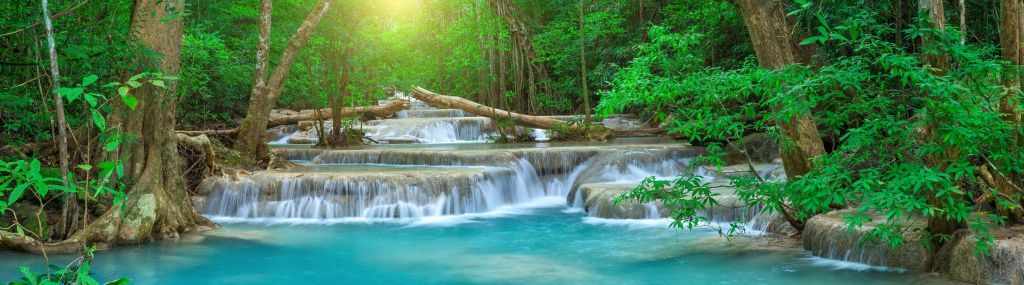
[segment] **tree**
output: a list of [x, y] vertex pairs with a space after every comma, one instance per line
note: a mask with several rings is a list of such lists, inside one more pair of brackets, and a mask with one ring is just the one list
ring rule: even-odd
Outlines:
[[585, 30], [584, 9], [583, 0], [580, 0], [578, 4], [579, 24], [579, 51], [580, 59], [582, 96], [584, 104], [584, 110], [586, 124], [591, 124], [591, 107], [590, 103], [587, 79], [587, 74], [584, 37]]
[[[1010, 73], [1004, 80], [1004, 84], [1007, 89], [1007, 93], [1000, 103], [1000, 110], [1005, 120], [1021, 129], [1022, 115], [1019, 109], [1019, 104], [1017, 100], [1021, 87], [1020, 74], [1024, 58], [1024, 19], [1024, 4], [1019, 0], [1002, 0], [1000, 35], [1001, 57], [1009, 63], [1011, 68]], [[991, 175], [992, 179], [991, 183], [1004, 195], [1012, 195], [1017, 189], [1013, 185], [1024, 185], [1021, 175], [1015, 175], [1011, 174], [1009, 178], [998, 175]], [[1024, 211], [1018, 210], [1006, 214], [1013, 220], [1018, 223], [1024, 222]], [[1017, 143], [1010, 147], [1020, 149], [1024, 144], [1024, 136], [1018, 131], [1016, 138]], [[995, 173], [996, 169], [988, 169], [990, 173]]]
[[[175, 83], [167, 83], [166, 89], [152, 84], [145, 84], [134, 90], [138, 101], [134, 109], [130, 111], [122, 106], [106, 120], [108, 126], [136, 135], [139, 142], [123, 145], [105, 155], [116, 160], [124, 160], [124, 174], [134, 183], [128, 191], [123, 208], [117, 205], [111, 207], [93, 223], [89, 224], [64, 241], [53, 244], [44, 244], [39, 241], [12, 233], [0, 232], [0, 243], [29, 252], [74, 252], [82, 249], [82, 244], [137, 244], [157, 237], [176, 238], [181, 233], [205, 230], [216, 226], [196, 211], [186, 191], [174, 131], [176, 97], [174, 91]], [[180, 68], [180, 53], [183, 23], [184, 0], [171, 1], [163, 0], [139, 0], [134, 3], [130, 31], [144, 49], [161, 55], [157, 60], [141, 55], [139, 59], [147, 70], [168, 74], [176, 74]]]
[[[67, 126], [64, 109], [63, 98], [56, 92], [51, 92], [54, 98], [54, 104], [57, 121], [56, 127], [58, 134], [56, 139], [59, 151], [59, 156], [61, 177], [64, 181], [64, 187], [68, 186], [69, 157], [67, 139]], [[41, 0], [43, 15], [43, 19], [46, 31], [51, 74], [50, 77], [53, 90], [60, 89], [60, 84], [59, 79], [60, 75], [52, 24], [47, 0]], [[67, 231], [76, 227], [77, 207], [77, 199], [73, 193], [67, 193], [63, 198], [63, 205], [57, 232], [57, 236], [64, 236]], [[71, 222], [70, 226], [68, 223], [69, 219]]]
[[[788, 17], [785, 4], [778, 0], [759, 1], [751, 0], [738, 0], [737, 2], [746, 25], [760, 66], [769, 69], [780, 69], [788, 65], [799, 64], [809, 64], [814, 50], [809, 46], [801, 46], [796, 38], [798, 32], [794, 26], [794, 22]], [[781, 153], [784, 167], [789, 178], [794, 179], [810, 171], [813, 166], [811, 159], [824, 153], [824, 146], [811, 110], [803, 109], [796, 109], [792, 115], [787, 118], [780, 118], [775, 121], [777, 125], [789, 140], [793, 142], [793, 147], [781, 147]], [[775, 106], [776, 111], [785, 107], [780, 103]], [[800, 102], [806, 99], [794, 97], [793, 101]]]
[[[310, 35], [330, 6], [331, 0], [321, 0], [315, 8], [308, 14], [300, 27], [290, 39], [286, 48], [282, 53], [278, 64], [264, 87], [256, 93], [250, 94], [250, 102], [246, 116], [240, 127], [235, 148], [244, 155], [259, 160], [265, 160], [269, 153], [264, 137], [270, 113], [281, 94], [284, 83], [299, 52], [305, 44]], [[261, 19], [261, 35], [265, 29], [269, 35], [270, 14], [271, 10], [268, 4], [263, 4], [261, 8]], [[265, 57], [266, 52], [257, 51], [258, 60], [269, 60]], [[261, 38], [260, 49], [268, 49], [270, 45], [264, 45]], [[254, 91], [258, 86], [258, 80], [254, 85]], [[262, 54], [264, 58], [258, 58]]]

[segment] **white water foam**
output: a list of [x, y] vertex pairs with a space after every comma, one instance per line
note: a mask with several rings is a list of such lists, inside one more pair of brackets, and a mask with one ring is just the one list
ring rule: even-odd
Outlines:
[[293, 136], [299, 133], [301, 131], [296, 131], [292, 133], [284, 136], [279, 139], [274, 141], [268, 142], [268, 145], [284, 145], [288, 144], [288, 140]]
[[909, 271], [907, 269], [879, 266], [847, 261], [829, 259], [818, 257], [809, 257], [803, 259], [816, 266], [828, 267], [837, 270], [871, 271], [886, 272], [897, 272], [901, 273]]
[[665, 218], [653, 219], [613, 219], [593, 217], [588, 216], [581, 219], [585, 224], [603, 226], [625, 227], [631, 229], [654, 228], [668, 228], [672, 221], [673, 220]]

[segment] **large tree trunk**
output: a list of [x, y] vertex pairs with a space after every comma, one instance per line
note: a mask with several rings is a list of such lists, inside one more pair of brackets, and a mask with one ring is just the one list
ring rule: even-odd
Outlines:
[[331, 0], [321, 0], [318, 4], [306, 17], [302, 25], [290, 39], [288, 45], [282, 54], [278, 64], [271, 75], [267, 84], [255, 99], [251, 98], [246, 117], [239, 129], [239, 135], [235, 147], [243, 155], [260, 160], [265, 160], [270, 155], [264, 137], [270, 113], [281, 93], [284, 82], [298, 53], [306, 43], [308, 38], [330, 6]]
[[[943, 0], [918, 0], [919, 13], [928, 17], [929, 24], [932, 29], [940, 34], [945, 32], [946, 24]], [[939, 215], [935, 215], [928, 218], [927, 229], [931, 234], [952, 234], [961, 227], [956, 221]], [[944, 54], [931, 54], [925, 53], [923, 57], [923, 62], [930, 67], [933, 73], [940, 76], [945, 74], [950, 66], [949, 58]], [[945, 161], [947, 157], [954, 157], [958, 155], [956, 149], [948, 149], [945, 156], [926, 157], [928, 164], [939, 169], [945, 169], [949, 165]], [[937, 140], [936, 132], [939, 127], [929, 122], [925, 127], [924, 139]], [[936, 36], [926, 33], [922, 38], [922, 46], [927, 47], [937, 40]], [[932, 193], [928, 198], [930, 204], [937, 207], [941, 207], [942, 201]], [[942, 244], [942, 240], [936, 239], [932, 241], [936, 244], [934, 248], [938, 250]], [[928, 122], [935, 121], [930, 119], [923, 119]]]
[[411, 94], [412, 97], [439, 108], [453, 108], [462, 110], [475, 115], [492, 118], [507, 118], [522, 126], [543, 129], [550, 129], [558, 124], [565, 124], [564, 121], [543, 117], [520, 114], [483, 105], [464, 98], [452, 96], [440, 95], [419, 87], [414, 87]]
[[[133, 112], [120, 107], [108, 119], [108, 126], [117, 127], [139, 138], [136, 143], [123, 145], [108, 156], [124, 159], [125, 178], [133, 183], [125, 199], [124, 212], [116, 204], [94, 222], [64, 241], [53, 244], [44, 244], [28, 237], [6, 232], [0, 233], [0, 246], [30, 252], [72, 252], [80, 250], [83, 243], [104, 245], [135, 244], [150, 240], [155, 237], [176, 238], [181, 233], [210, 229], [216, 226], [196, 211], [186, 191], [174, 132], [176, 103], [175, 82], [169, 82], [166, 89], [147, 84], [133, 91], [138, 103]], [[148, 50], [162, 54], [160, 61], [151, 63], [149, 71], [158, 71], [170, 75], [178, 74], [180, 65], [180, 51], [183, 25], [182, 16], [170, 14], [184, 12], [184, 0], [137, 0], [134, 5], [131, 24], [132, 35]]]
[[[1000, 105], [1000, 110], [1005, 120], [1017, 126], [1017, 130], [1021, 130], [1022, 115], [1018, 108], [1017, 93], [1021, 86], [1020, 75], [1020, 69], [1024, 63], [1024, 3], [1020, 0], [1002, 0], [1000, 39], [1002, 57], [1016, 69], [1003, 81], [1008, 91]], [[1008, 180], [1006, 181], [993, 181], [999, 191], [1012, 197], [1015, 190], [1012, 183], [1019, 185], [1024, 185], [1020, 175], [1011, 174], [1005, 179], [998, 175], [993, 175], [993, 180]], [[1024, 222], [1024, 211], [1019, 210], [1005, 213], [1010, 217], [1011, 222], [1018, 223]], [[1023, 138], [1018, 131], [1016, 135], [1016, 144], [1010, 146], [1019, 151], [1024, 144]]]
[[[786, 8], [784, 2], [777, 0], [738, 0], [738, 4], [749, 32], [759, 63], [762, 67], [770, 69], [778, 69], [787, 65], [798, 64], [810, 64], [813, 47], [798, 45], [799, 41], [796, 37], [796, 31], [794, 22], [786, 16]], [[798, 178], [811, 170], [813, 166], [811, 159], [824, 153], [824, 146], [817, 128], [814, 116], [810, 110], [800, 110], [800, 114], [787, 119], [779, 119], [776, 123], [793, 143], [793, 148], [781, 148], [781, 154], [787, 175], [791, 179]], [[784, 107], [777, 104], [776, 109]], [[795, 100], [804, 100], [802, 97]]]
[[[779, 0], [738, 0], [737, 2], [748, 30], [760, 66], [769, 69], [778, 69], [795, 64], [809, 64], [814, 51], [812, 46], [800, 46], [797, 38], [795, 24], [787, 15], [785, 3]], [[824, 146], [811, 110], [798, 110], [797, 114], [789, 118], [777, 119], [776, 123], [792, 143], [792, 147], [781, 147], [780, 151], [787, 177], [791, 180], [798, 179], [813, 168], [812, 159], [825, 153]], [[785, 205], [780, 205], [783, 213], [790, 225], [799, 230], [803, 230], [803, 222], [794, 219]], [[773, 107], [777, 111], [784, 108], [780, 103]], [[806, 100], [800, 97], [793, 100]]]
[[[334, 112], [333, 108], [325, 108], [319, 110], [321, 116], [340, 119], [358, 116], [367, 116], [379, 118], [387, 118], [392, 117], [398, 112], [406, 109], [410, 106], [406, 101], [400, 100], [392, 100], [382, 105], [339, 108], [340, 112]], [[314, 111], [295, 115], [286, 115], [272, 114], [269, 119], [268, 124], [269, 127], [292, 124], [296, 124], [300, 121], [308, 121], [317, 120], [317, 115]]]
[[520, 111], [529, 111], [535, 113], [542, 111], [535, 100], [541, 94], [549, 92], [546, 82], [547, 74], [546, 67], [534, 50], [532, 42], [533, 37], [526, 24], [520, 20], [521, 14], [518, 10], [516, 4], [509, 0], [488, 0], [489, 4], [502, 19], [509, 30], [510, 50], [515, 81], [513, 85], [513, 90], [520, 102], [527, 102], [525, 108], [521, 108]]

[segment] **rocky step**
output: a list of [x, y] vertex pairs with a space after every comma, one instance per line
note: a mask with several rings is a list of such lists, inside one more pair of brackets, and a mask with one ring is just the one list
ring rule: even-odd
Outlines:
[[483, 212], [503, 205], [526, 202], [533, 198], [546, 196], [543, 188], [524, 184], [512, 169], [505, 168], [483, 167], [444, 167], [365, 165], [311, 165], [298, 170], [284, 171], [261, 171], [237, 180], [216, 178], [204, 181], [200, 188], [206, 197], [203, 214], [220, 217], [249, 218], [303, 218], [307, 219], [360, 218], [415, 218], [419, 217]]
[[[623, 194], [637, 187], [638, 183], [624, 182], [616, 182], [614, 183], [586, 183], [579, 187], [580, 198], [576, 201], [582, 202], [585, 210], [590, 216], [602, 218], [617, 219], [647, 219], [666, 218], [672, 209], [659, 202], [650, 202], [642, 204], [635, 200], [625, 199], [616, 204], [615, 200]], [[718, 204], [711, 207], [699, 215], [707, 218], [710, 222], [721, 223], [727, 223], [735, 221], [749, 221], [760, 212], [761, 206], [748, 207], [734, 194], [734, 189], [726, 187], [715, 187], [712, 192], [718, 194], [715, 198]]]
[[278, 148], [273, 150], [278, 157], [289, 160], [298, 160], [321, 164], [375, 164], [457, 166], [461, 165], [528, 168], [540, 176], [555, 174], [567, 174], [573, 170], [581, 169], [576, 175], [583, 177], [592, 177], [631, 174], [642, 179], [642, 175], [660, 172], [671, 176], [678, 175], [688, 159], [701, 153], [703, 148], [680, 144], [621, 145], [599, 144], [588, 146], [547, 146], [531, 144], [505, 145], [483, 144], [434, 145], [374, 146], [358, 149], [337, 150], [309, 148]]
[[[995, 233], [995, 242], [987, 256], [974, 253], [976, 240], [970, 234], [954, 239], [947, 249], [949, 256], [945, 257], [949, 263], [947, 268], [927, 268], [930, 251], [919, 242], [921, 236], [919, 232], [913, 231], [904, 232], [904, 243], [894, 248], [884, 240], [870, 239], [870, 232], [887, 219], [884, 215], [877, 213], [869, 214], [871, 220], [860, 227], [850, 229], [846, 222], [844, 215], [856, 213], [853, 209], [834, 211], [813, 217], [806, 222], [802, 237], [803, 247], [813, 255], [829, 259], [853, 262], [871, 265], [918, 270], [937, 270], [944, 273], [951, 279], [978, 284], [1024, 284], [1024, 227], [1020, 226], [1013, 228], [996, 228], [989, 230]], [[926, 219], [922, 217], [897, 221], [897, 224], [908, 229], [922, 228], [926, 226]]]

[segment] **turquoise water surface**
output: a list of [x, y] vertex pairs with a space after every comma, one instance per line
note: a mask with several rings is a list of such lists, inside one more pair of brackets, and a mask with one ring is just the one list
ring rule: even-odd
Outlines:
[[[751, 246], [749, 242], [739, 241], [729, 244], [709, 229], [686, 231], [667, 229], [665, 220], [630, 221], [594, 219], [572, 211], [553, 200], [528, 208], [510, 208], [479, 215], [451, 216], [414, 222], [369, 222], [364, 220], [306, 221], [264, 221], [257, 223], [224, 223], [223, 228], [175, 241], [160, 241], [133, 247], [121, 247], [96, 254], [95, 271], [98, 276], [124, 276], [132, 278], [135, 284], [827, 284], [934, 284], [947, 282], [933, 275], [822, 260], [790, 247], [768, 246]], [[0, 253], [3, 280], [17, 278], [17, 265], [33, 263], [41, 269], [42, 257], [13, 253]], [[66, 263], [71, 257], [50, 257], [55, 264]]]

